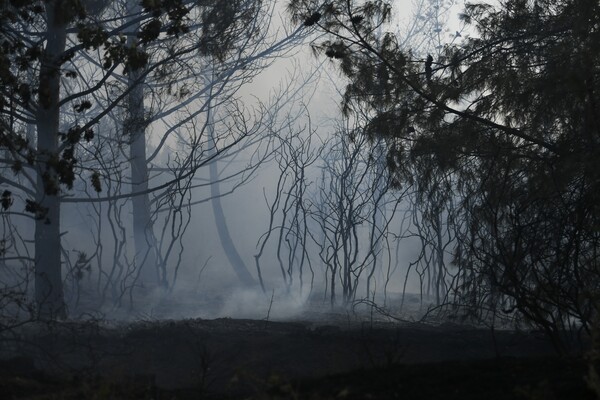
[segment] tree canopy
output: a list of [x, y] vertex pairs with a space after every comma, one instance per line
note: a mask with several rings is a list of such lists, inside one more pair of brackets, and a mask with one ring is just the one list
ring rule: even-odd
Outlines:
[[[140, 225], [151, 226], [148, 194], [154, 191], [185, 193], [180, 181], [190, 181], [197, 170], [221, 151], [231, 147], [258, 129], [260, 122], [246, 129], [223, 129], [223, 143], [212, 146], [213, 155], [207, 156], [203, 148], [207, 143], [200, 131], [189, 136], [187, 154], [181, 154], [163, 172], [160, 183], [149, 188], [148, 165], [177, 131], [193, 130], [185, 124], [195, 123], [199, 115], [206, 112], [208, 100], [191, 112], [190, 104], [212, 96], [222, 96], [235, 101], [227, 92], [234, 92], [267, 63], [268, 58], [292, 45], [300, 30], [293, 31], [284, 37], [267, 36], [269, 19], [264, 16], [273, 4], [256, 0], [219, 1], [215, 0], [157, 0], [136, 2], [99, 0], [70, 0], [28, 1], [9, 0], [0, 2], [0, 152], [0, 182], [3, 186], [1, 216], [11, 228], [2, 233], [13, 253], [1, 259], [21, 263], [28, 277], [20, 282], [27, 287], [30, 270], [34, 271], [37, 311], [41, 317], [65, 317], [62, 265], [66, 262], [61, 245], [61, 203], [86, 201], [104, 190], [104, 197], [93, 200], [105, 202], [131, 198], [144, 200], [141, 206], [134, 205], [134, 211], [144, 210]], [[169, 117], [177, 122], [170, 123], [153, 154], [146, 158], [145, 129], [153, 122], [164, 123]], [[11, 229], [21, 223], [9, 219], [28, 217], [35, 223], [35, 238], [24, 240]], [[137, 259], [126, 276], [135, 282], [141, 268]], [[131, 183], [132, 189], [129, 193], [114, 192], [124, 183]], [[123, 181], [128, 161], [137, 162], [129, 168], [131, 181]], [[130, 149], [129, 160], [121, 157], [124, 146]], [[17, 241], [23, 245], [19, 252], [12, 243]], [[145, 108], [144, 98], [153, 102]], [[111, 131], [111, 122], [119, 127]], [[244, 112], [232, 109], [232, 114]]]
[[401, 40], [393, 33], [377, 34], [391, 18], [391, 4], [384, 1], [347, 1], [291, 1], [289, 8], [296, 21], [318, 26], [327, 37], [313, 44], [316, 51], [336, 61], [348, 82], [343, 103], [344, 112], [367, 112], [365, 134], [384, 139], [388, 147], [388, 167], [399, 185], [416, 184], [423, 202], [437, 201], [441, 208], [455, 207], [454, 263], [461, 276], [460, 297], [475, 306], [494, 307], [505, 313], [516, 313], [548, 332], [561, 347], [560, 332], [575, 320], [588, 330], [598, 303], [600, 268], [598, 264], [600, 196], [599, 140], [600, 112], [600, 4], [595, 0], [505, 0], [494, 6], [479, 2], [467, 5], [460, 17], [470, 33], [465, 39], [444, 47], [438, 56], [419, 57], [399, 44]]

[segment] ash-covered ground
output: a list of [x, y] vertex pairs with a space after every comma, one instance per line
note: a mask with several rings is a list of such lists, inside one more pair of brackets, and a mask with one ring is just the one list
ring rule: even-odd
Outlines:
[[[184, 389], [203, 396], [249, 396], [263, 391], [286, 382], [318, 382], [337, 374], [351, 374], [357, 371], [377, 371], [403, 367], [462, 363], [463, 367], [487, 360], [520, 359], [526, 360], [554, 356], [554, 349], [541, 333], [520, 329], [501, 329], [483, 324], [461, 323], [459, 315], [448, 310], [441, 313], [419, 295], [391, 295], [384, 299], [361, 300], [348, 307], [333, 307], [324, 295], [286, 299], [274, 293], [270, 295], [240, 292], [213, 298], [186, 296], [178, 298], [152, 296], [136, 305], [137, 309], [126, 314], [122, 308], [108, 314], [86, 314], [83, 307], [78, 311], [88, 319], [26, 325], [4, 336], [2, 354], [5, 361], [0, 369], [0, 375], [19, 378], [41, 376], [73, 382], [100, 380], [115, 385], [136, 386], [177, 392]], [[31, 392], [14, 390], [14, 381], [7, 387], [18, 395]], [[146, 391], [138, 398], [157, 398]]]

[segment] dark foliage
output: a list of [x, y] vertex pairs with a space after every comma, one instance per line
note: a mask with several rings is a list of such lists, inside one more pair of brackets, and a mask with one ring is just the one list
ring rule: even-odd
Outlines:
[[[424, 60], [413, 59], [412, 53], [399, 48], [394, 34], [375, 35], [378, 28], [388, 17], [390, 5], [382, 1], [355, 2], [335, 1], [321, 7], [310, 1], [294, 2], [289, 6], [296, 21], [317, 9], [324, 14], [318, 26], [332, 37], [314, 46], [328, 56], [340, 59], [341, 72], [350, 79], [343, 104], [346, 112], [369, 110], [372, 116], [365, 131], [372, 137], [384, 137], [389, 148], [388, 166], [399, 182], [418, 185], [420, 200], [444, 210], [452, 204], [456, 234], [454, 263], [460, 283], [454, 295], [462, 304], [471, 304], [475, 312], [490, 309], [516, 315], [546, 331], [560, 351], [566, 351], [559, 331], [589, 331], [600, 286], [599, 248], [600, 244], [600, 98], [600, 4], [594, 0], [508, 0], [497, 6], [468, 4], [461, 18], [475, 33], [457, 45], [447, 46], [436, 60], [430, 55]], [[343, 57], [336, 57], [330, 40], [345, 51]], [[357, 15], [366, 17], [360, 24], [353, 23]]]

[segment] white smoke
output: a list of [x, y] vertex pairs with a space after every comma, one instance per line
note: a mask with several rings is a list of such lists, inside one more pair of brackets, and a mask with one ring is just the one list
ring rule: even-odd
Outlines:
[[222, 307], [218, 314], [223, 317], [255, 319], [288, 319], [299, 315], [303, 310], [308, 298], [308, 291], [306, 290], [302, 293], [287, 292], [286, 290], [275, 289], [270, 292], [264, 293], [259, 289], [241, 289], [233, 292], [226, 297]]

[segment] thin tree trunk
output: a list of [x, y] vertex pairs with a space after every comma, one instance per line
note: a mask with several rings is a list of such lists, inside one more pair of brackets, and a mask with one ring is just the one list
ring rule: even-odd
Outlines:
[[[255, 286], [257, 282], [250, 273], [246, 265], [240, 255], [231, 237], [221, 203], [221, 197], [219, 181], [217, 160], [215, 158], [209, 165], [210, 183], [211, 181], [211, 203], [213, 210], [213, 214], [219, 237], [222, 247], [229, 262], [241, 283], [246, 286]], [[214, 128], [212, 118], [212, 114], [210, 114], [209, 129], [209, 147], [211, 152], [216, 152], [216, 145], [214, 135]]]
[[442, 302], [442, 297], [446, 295], [445, 273], [444, 252], [443, 243], [442, 222], [442, 218], [441, 211], [437, 209], [436, 214], [436, 219], [437, 257], [437, 273], [435, 285], [436, 287], [436, 301], [439, 306]]
[[47, 30], [47, 43], [40, 70], [39, 101], [40, 105], [37, 115], [37, 152], [38, 150], [36, 201], [39, 208], [35, 225], [35, 296], [39, 317], [53, 319], [66, 317], [63, 288], [61, 264], [59, 178], [57, 172], [50, 164], [51, 159], [59, 154], [58, 140], [60, 109], [60, 76], [61, 58], [66, 46], [66, 24], [56, 11], [60, 9], [61, 1], [46, 2]]

